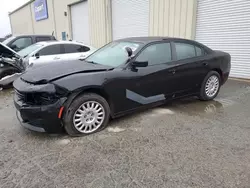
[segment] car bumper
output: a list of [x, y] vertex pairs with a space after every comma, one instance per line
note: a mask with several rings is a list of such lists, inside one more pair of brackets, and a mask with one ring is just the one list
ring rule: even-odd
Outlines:
[[221, 82], [222, 85], [225, 84], [229, 77], [229, 71], [228, 73], [224, 73], [222, 76], [222, 84]]
[[15, 97], [14, 99], [14, 103], [17, 111], [16, 113], [19, 121], [22, 126], [30, 130], [38, 132], [58, 133], [63, 131], [63, 127], [61, 121], [58, 117], [58, 115], [59, 111], [63, 104], [66, 100], [65, 98], [60, 99], [56, 102], [53, 104], [41, 106], [30, 106], [21, 102]]

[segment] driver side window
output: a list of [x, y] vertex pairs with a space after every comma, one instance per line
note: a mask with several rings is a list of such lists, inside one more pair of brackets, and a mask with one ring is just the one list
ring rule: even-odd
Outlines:
[[19, 38], [12, 43], [11, 46], [13, 48], [15, 49], [13, 50], [19, 51], [31, 45], [32, 43], [32, 39], [28, 37], [23, 37], [25, 38]]
[[171, 46], [170, 43], [157, 43], [159, 44], [154, 44], [149, 46], [141, 52], [137, 58], [136, 57], [136, 61], [141, 62], [147, 61], [149, 66], [161, 64], [169, 62], [172, 60], [171, 50]]

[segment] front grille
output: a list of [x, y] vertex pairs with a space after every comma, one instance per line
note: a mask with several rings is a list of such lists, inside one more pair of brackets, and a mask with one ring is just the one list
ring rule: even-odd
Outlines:
[[16, 95], [18, 100], [24, 102], [26, 102], [26, 94], [20, 92], [16, 90], [15, 89], [15, 93]]
[[23, 93], [16, 90], [15, 89], [15, 93], [18, 101], [20, 101], [29, 105], [45, 105], [52, 104], [58, 99], [57, 97], [53, 95], [49, 95], [45, 93]]

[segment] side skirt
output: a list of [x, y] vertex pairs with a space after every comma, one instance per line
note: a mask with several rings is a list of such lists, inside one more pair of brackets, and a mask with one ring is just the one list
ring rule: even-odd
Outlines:
[[181, 99], [191, 97], [197, 96], [200, 94], [198, 93], [191, 93], [193, 94], [189, 94], [174, 98], [166, 100], [164, 100], [160, 101], [145, 105], [141, 106], [137, 108], [130, 109], [125, 111], [119, 112], [115, 114], [113, 113], [111, 113], [111, 118], [115, 119], [116, 118], [117, 118], [130, 114], [134, 112], [138, 112], [147, 110], [151, 108], [156, 108], [154, 107], [160, 106], [167, 103], [168, 102]]

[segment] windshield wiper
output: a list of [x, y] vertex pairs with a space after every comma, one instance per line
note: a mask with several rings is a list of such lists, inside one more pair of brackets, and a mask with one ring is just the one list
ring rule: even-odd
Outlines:
[[93, 64], [99, 64], [93, 61], [85, 61], [85, 62]]

